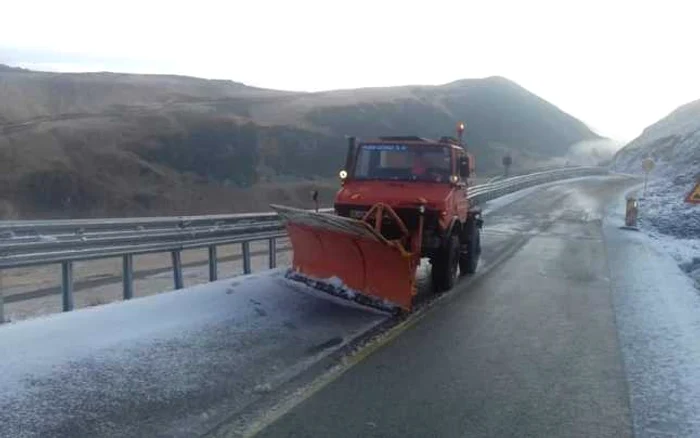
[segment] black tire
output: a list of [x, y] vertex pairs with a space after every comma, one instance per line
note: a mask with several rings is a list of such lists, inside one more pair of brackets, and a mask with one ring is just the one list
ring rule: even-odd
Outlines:
[[436, 292], [442, 292], [451, 289], [457, 281], [459, 270], [459, 254], [460, 246], [458, 236], [453, 235], [447, 241], [446, 245], [441, 249], [440, 253], [433, 260], [431, 273], [433, 286]]
[[460, 275], [470, 275], [475, 273], [477, 268], [481, 250], [480, 239], [480, 230], [472, 221], [467, 229], [466, 242], [462, 245], [459, 257], [459, 261]]

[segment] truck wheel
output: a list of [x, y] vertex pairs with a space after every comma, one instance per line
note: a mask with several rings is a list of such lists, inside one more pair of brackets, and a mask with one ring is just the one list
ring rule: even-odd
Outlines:
[[436, 292], [441, 292], [446, 291], [452, 288], [457, 280], [459, 268], [459, 250], [460, 248], [458, 236], [451, 236], [446, 245], [442, 248], [440, 252], [433, 260], [432, 269], [431, 273], [432, 277], [433, 286]]
[[480, 239], [480, 230], [473, 222], [469, 229], [466, 243], [462, 245], [459, 257], [459, 261], [460, 275], [473, 274], [476, 272], [477, 267], [481, 250]]

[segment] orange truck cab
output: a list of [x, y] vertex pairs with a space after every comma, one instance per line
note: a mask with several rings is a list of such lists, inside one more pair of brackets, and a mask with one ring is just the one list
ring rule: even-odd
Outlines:
[[392, 136], [358, 142], [350, 137], [345, 167], [340, 173], [342, 185], [336, 196], [334, 207], [338, 216], [363, 220], [369, 210], [378, 204], [386, 206], [396, 214], [382, 214], [381, 225], [382, 233], [387, 239], [398, 238], [407, 233], [411, 241], [409, 245], [415, 257], [429, 258], [432, 265], [432, 281], [437, 290], [451, 289], [459, 274], [470, 274], [475, 272], [481, 250], [480, 231], [483, 223], [480, 210], [471, 204], [468, 198], [468, 183], [474, 169], [474, 158], [465, 150], [460, 141], [450, 137], [433, 140], [411, 136]]

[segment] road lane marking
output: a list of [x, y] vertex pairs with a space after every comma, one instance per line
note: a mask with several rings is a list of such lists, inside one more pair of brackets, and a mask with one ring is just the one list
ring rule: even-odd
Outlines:
[[[486, 280], [494, 270], [514, 255], [534, 237], [545, 234], [559, 218], [559, 214], [554, 214], [540, 221], [536, 221], [530, 230], [514, 233], [513, 239], [502, 247], [492, 261], [484, 265], [474, 276], [461, 279], [456, 288], [431, 299], [404, 320], [380, 333], [368, 333], [368, 337], [362, 340], [362, 334], [356, 339], [357, 343], [354, 351], [349, 352], [327, 371], [314, 378], [310, 378], [310, 383], [297, 388], [262, 413], [258, 412], [248, 417], [254, 420], [247, 420], [238, 416], [219, 424], [215, 429], [210, 431], [206, 436], [225, 437], [252, 437], [258, 434], [351, 369], [417, 323], [431, 311], [440, 306], [445, 305], [460, 296], [461, 290], [471, 288], [473, 284]], [[554, 206], [566, 197], [565, 193], [552, 198]]]
[[350, 353], [330, 370], [316, 378], [309, 384], [301, 388], [258, 418], [242, 432], [231, 431], [222, 435], [228, 437], [253, 437], [274, 423], [302, 403], [339, 378], [345, 373], [383, 347], [388, 345], [401, 334], [419, 322], [433, 310], [450, 302], [475, 283], [486, 280], [494, 269], [504, 263], [519, 251], [535, 234], [526, 233], [503, 249], [497, 257], [474, 276], [464, 279], [458, 283], [457, 288], [436, 297], [428, 302], [416, 312], [409, 315], [401, 322], [361, 344], [356, 351]]

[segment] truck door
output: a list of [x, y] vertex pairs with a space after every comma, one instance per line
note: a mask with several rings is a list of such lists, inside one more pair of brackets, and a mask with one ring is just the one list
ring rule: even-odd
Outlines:
[[468, 163], [469, 158], [463, 150], [459, 149], [455, 149], [456, 157], [456, 174], [458, 178], [458, 182], [455, 186], [456, 193], [455, 194], [456, 207], [458, 216], [461, 222], [466, 221], [469, 208], [469, 202], [467, 198], [468, 192], [468, 181], [470, 170], [470, 163]]

